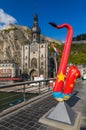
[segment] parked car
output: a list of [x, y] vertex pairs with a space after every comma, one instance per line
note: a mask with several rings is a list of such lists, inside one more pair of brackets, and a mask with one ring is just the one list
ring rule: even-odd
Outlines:
[[86, 80], [86, 72], [84, 75], [83, 73], [82, 79], [85, 80]]

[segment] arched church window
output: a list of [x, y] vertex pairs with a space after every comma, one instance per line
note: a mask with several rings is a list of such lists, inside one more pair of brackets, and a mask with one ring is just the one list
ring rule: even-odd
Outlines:
[[43, 65], [43, 62], [41, 62], [41, 65]]
[[25, 63], [25, 67], [27, 67], [27, 63]]
[[34, 40], [36, 37], [34, 34], [33, 36]]
[[36, 68], [37, 68], [37, 59], [35, 58], [34, 57], [31, 61], [31, 67]]
[[50, 61], [50, 65], [53, 70], [55, 67], [55, 63], [53, 58], [51, 56]]
[[43, 58], [43, 54], [42, 53], [41, 58]]
[[40, 68], [40, 74], [44, 74], [44, 69], [42, 68]]

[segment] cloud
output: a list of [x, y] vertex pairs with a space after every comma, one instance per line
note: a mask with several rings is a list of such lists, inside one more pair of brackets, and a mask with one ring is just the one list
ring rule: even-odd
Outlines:
[[4, 29], [5, 27], [9, 25], [9, 23], [12, 23], [13, 24], [17, 23], [17, 20], [13, 17], [5, 12], [4, 11], [3, 9], [0, 9], [0, 30]]

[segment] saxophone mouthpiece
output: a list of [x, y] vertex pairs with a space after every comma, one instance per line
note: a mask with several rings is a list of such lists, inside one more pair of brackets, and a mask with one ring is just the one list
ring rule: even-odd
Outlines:
[[58, 27], [57, 26], [55, 23], [51, 22], [48, 23], [54, 27]]

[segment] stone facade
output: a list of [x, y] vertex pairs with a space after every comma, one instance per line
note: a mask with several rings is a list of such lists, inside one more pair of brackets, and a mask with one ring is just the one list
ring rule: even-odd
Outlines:
[[20, 69], [18, 64], [14, 62], [6, 61], [5, 60], [1, 63], [0, 64], [0, 78], [7, 78], [20, 77], [20, 73], [21, 75]]
[[34, 23], [32, 29], [31, 28], [32, 33], [32, 37], [31, 42], [30, 42], [27, 44], [22, 46], [22, 72], [24, 72], [26, 70], [28, 74], [29, 74], [31, 78], [36, 77], [40, 77], [38, 76], [43, 75], [43, 77], [47, 78], [51, 77], [49, 78], [53, 78], [55, 75], [57, 70], [56, 67], [57, 69], [57, 64], [55, 58], [55, 56], [52, 56], [50, 52], [50, 46], [49, 41], [47, 41], [43, 36], [42, 39], [40, 35], [41, 31], [41, 30], [38, 24], [38, 18], [37, 13], [34, 17]]

